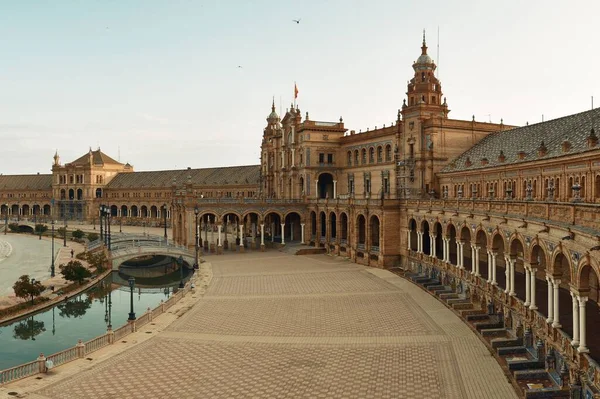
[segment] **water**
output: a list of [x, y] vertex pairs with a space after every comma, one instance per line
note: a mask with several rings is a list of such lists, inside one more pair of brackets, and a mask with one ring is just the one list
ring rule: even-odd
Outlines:
[[[126, 324], [130, 308], [130, 292], [129, 287], [125, 287], [112, 283], [113, 276], [109, 276], [94, 288], [52, 308], [8, 325], [0, 327], [0, 370], [12, 367], [35, 360], [42, 353], [49, 355], [76, 345], [80, 338], [83, 342], [106, 333], [107, 325], [111, 322], [114, 330]], [[153, 309], [163, 300], [167, 300], [172, 292], [173, 288], [160, 288], [134, 288], [134, 310], [137, 316], [143, 314], [149, 307]], [[120, 280], [115, 275], [114, 281]], [[176, 274], [174, 280], [179, 281]]]

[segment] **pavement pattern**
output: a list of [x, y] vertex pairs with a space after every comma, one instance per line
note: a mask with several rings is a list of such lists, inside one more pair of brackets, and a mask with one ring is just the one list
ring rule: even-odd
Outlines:
[[212, 281], [203, 295], [197, 294], [172, 312], [165, 314], [119, 343], [94, 353], [90, 361], [82, 360], [60, 367], [40, 380], [27, 379], [0, 390], [0, 397], [11, 390], [33, 398], [372, 398], [517, 398], [514, 390], [501, 369], [479, 338], [452, 312], [430, 295], [411, 283], [387, 271], [358, 266], [343, 259], [323, 255], [295, 256], [273, 251], [262, 253], [233, 254], [211, 257]]

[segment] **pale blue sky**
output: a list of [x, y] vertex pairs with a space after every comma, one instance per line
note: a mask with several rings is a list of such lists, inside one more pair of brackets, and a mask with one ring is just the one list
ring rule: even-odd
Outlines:
[[592, 94], [600, 106], [600, 31], [598, 27], [600, 1], [376, 1], [325, 0], [317, 1], [150, 0], [138, 1], [0, 1], [0, 174], [49, 173], [55, 149], [66, 163], [99, 145], [110, 156], [133, 164], [136, 170], [146, 170], [252, 164], [258, 163], [261, 134], [274, 95], [278, 113], [292, 102], [294, 81], [298, 83], [301, 113], [309, 112], [312, 120], [336, 121], [342, 115], [348, 129], [364, 129], [393, 122], [405, 96], [406, 83], [413, 73], [411, 66], [420, 53], [422, 29], [427, 29], [429, 53], [436, 61], [437, 26], [440, 30], [440, 79], [453, 118], [482, 120], [520, 125], [546, 120], [590, 109]]

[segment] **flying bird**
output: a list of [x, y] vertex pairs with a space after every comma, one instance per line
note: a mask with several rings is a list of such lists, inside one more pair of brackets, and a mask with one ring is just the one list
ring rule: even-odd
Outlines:
[[239, 65], [236, 67], [242, 69], [244, 68], [240, 65]]
[[294, 19], [292, 21], [297, 23], [298, 25], [300, 23], [301, 19], [296, 19], [298, 20]]

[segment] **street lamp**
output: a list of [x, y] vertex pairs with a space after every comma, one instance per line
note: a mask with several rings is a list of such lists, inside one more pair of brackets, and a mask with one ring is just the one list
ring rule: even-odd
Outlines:
[[54, 251], [54, 238], [55, 226], [55, 222], [53, 218], [51, 222], [52, 228], [52, 245], [51, 264], [51, 277], [55, 277], [55, 270]]
[[6, 206], [5, 221], [5, 228], [4, 232], [5, 236], [7, 234], [8, 226], [8, 209], [8, 203], [4, 204], [5, 208]]
[[[31, 281], [31, 285], [34, 286], [35, 286], [36, 279], [34, 278], [32, 278]], [[34, 302], [34, 296], [32, 292], [31, 297], [31, 303], [33, 306]]]
[[198, 269], [198, 253], [199, 247], [198, 249], [199, 239], [198, 222], [198, 218], [199, 210], [197, 206], [194, 208], [195, 220], [195, 258], [194, 269]]
[[185, 284], [183, 280], [183, 256], [182, 258], [181, 254], [177, 260], [180, 270], [180, 276], [181, 280], [180, 281], [179, 288], [184, 288]]
[[103, 243], [104, 241], [103, 222], [103, 205], [100, 205], [99, 208], [99, 216], [100, 234], [100, 239]]
[[134, 321], [136, 320], [136, 316], [134, 312], [133, 301], [133, 297], [135, 282], [135, 278], [131, 276], [128, 280], [129, 285], [130, 289], [130, 311], [128, 319], [130, 321]]
[[166, 204], [163, 204], [162, 210], [163, 209], [164, 227], [164, 235], [165, 243], [168, 243], [167, 232], [167, 208]]
[[63, 246], [66, 247], [67, 245], [67, 238], [66, 240], [67, 234], [67, 222], [66, 209], [63, 208], [64, 224], [64, 229]]

